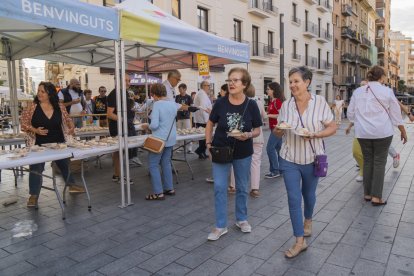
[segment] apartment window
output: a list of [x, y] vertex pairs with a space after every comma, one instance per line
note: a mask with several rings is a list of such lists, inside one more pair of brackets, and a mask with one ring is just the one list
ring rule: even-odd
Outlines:
[[296, 60], [297, 58], [297, 40], [293, 40], [293, 55]]
[[335, 49], [338, 50], [339, 48], [339, 43], [338, 39], [335, 39]]
[[335, 17], [335, 22], [334, 22], [336, 26], [339, 26], [339, 17], [337, 14]]
[[273, 52], [274, 44], [274, 33], [270, 31], [268, 31], [268, 44], [270, 50], [271, 48]]
[[181, 18], [181, 1], [179, 0], [172, 0], [171, 5], [172, 3], [172, 15], [178, 18]]
[[297, 5], [296, 3], [292, 3], [292, 15], [293, 13], [292, 20], [295, 22], [297, 22]]
[[338, 75], [338, 69], [339, 69], [337, 64], [335, 64], [334, 67], [334, 74], [337, 75]]
[[307, 44], [305, 44], [305, 65], [308, 66], [309, 66], [308, 57], [309, 45]]
[[235, 19], [233, 21], [234, 32], [233, 37], [234, 35], [234, 40], [240, 42], [241, 42], [242, 39], [241, 34], [241, 26], [242, 22], [239, 20]]
[[305, 22], [306, 30], [308, 30], [308, 15], [309, 13], [306, 9], [305, 12]]
[[318, 36], [321, 37], [321, 18], [318, 18]]
[[252, 28], [252, 52], [253, 56], [258, 56], [259, 52], [259, 41], [258, 43], [259, 37], [259, 27], [253, 25]]
[[198, 28], [199, 28], [205, 31], [208, 31], [208, 10], [204, 8], [200, 7], [197, 7], [198, 24]]
[[321, 63], [321, 50], [322, 49], [318, 48], [318, 68], [320, 69], [322, 64]]
[[326, 54], [326, 59], [328, 65], [330, 62], [330, 53], [329, 50]]
[[326, 30], [327, 34], [330, 34], [330, 23], [327, 23], [327, 29]]

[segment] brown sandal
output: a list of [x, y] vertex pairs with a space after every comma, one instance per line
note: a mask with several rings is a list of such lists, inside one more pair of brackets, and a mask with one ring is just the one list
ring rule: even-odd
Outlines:
[[165, 200], [165, 197], [163, 193], [159, 194], [150, 194], [145, 197], [146, 200]]
[[257, 198], [261, 195], [260, 194], [258, 189], [252, 189], [250, 192], [250, 196], [256, 198]]
[[229, 186], [228, 189], [228, 193], [231, 194], [235, 194], [236, 193], [236, 189], [233, 187]]
[[304, 239], [302, 244], [295, 243], [291, 248], [286, 251], [285, 252], [285, 257], [289, 259], [291, 259], [297, 256], [304, 251], [306, 251], [308, 247], [305, 240]]

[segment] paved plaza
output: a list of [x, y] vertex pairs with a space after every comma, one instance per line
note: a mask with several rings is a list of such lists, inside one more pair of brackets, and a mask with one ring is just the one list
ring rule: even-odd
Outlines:
[[[180, 175], [180, 184], [176, 186], [177, 195], [162, 201], [145, 201], [144, 196], [152, 191], [146, 166], [131, 169], [135, 184], [132, 188], [132, 200], [134, 205], [123, 209], [118, 207], [120, 200], [120, 187], [111, 181], [112, 171], [110, 157], [103, 157], [102, 169], [95, 167], [95, 162], [91, 159], [86, 177], [92, 197], [92, 211], [88, 213], [85, 195], [67, 196], [67, 219], [63, 221], [56, 197], [53, 192], [42, 190], [38, 211], [26, 209], [28, 175], [18, 179], [18, 185], [15, 189], [12, 172], [3, 171], [0, 187], [0, 203], [17, 195], [18, 203], [6, 207], [0, 206], [0, 275], [211, 275], [414, 275], [414, 125], [407, 125], [409, 141], [405, 146], [399, 140], [399, 135], [395, 136], [393, 143], [401, 155], [400, 168], [394, 169], [390, 158], [387, 164], [384, 197], [389, 201], [385, 207], [374, 207], [363, 200], [362, 184], [354, 180], [358, 173], [351, 152], [353, 136], [345, 136], [343, 123], [336, 136], [327, 139], [329, 162], [329, 176], [321, 180], [318, 187], [312, 237], [308, 238], [309, 249], [294, 260], [285, 260], [283, 252], [294, 243], [287, 205], [286, 192], [282, 178], [261, 181], [261, 198], [249, 199], [249, 221], [253, 227], [252, 234], [241, 233], [234, 225], [234, 195], [229, 195], [229, 233], [216, 242], [207, 242], [207, 235], [214, 226], [213, 185], [204, 181], [212, 173], [209, 161], [198, 160], [195, 154], [189, 156], [195, 175], [194, 181], [184, 163], [175, 163]], [[17, 224], [23, 221], [32, 221], [38, 226], [32, 236], [13, 238]], [[263, 153], [262, 175], [267, 172], [268, 165], [267, 156]], [[141, 159], [146, 159], [144, 152]], [[265, 136], [270, 134], [266, 129]]]

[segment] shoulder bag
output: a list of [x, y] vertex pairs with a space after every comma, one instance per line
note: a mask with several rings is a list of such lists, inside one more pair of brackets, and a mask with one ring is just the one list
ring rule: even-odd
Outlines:
[[[236, 138], [232, 146], [222, 146], [220, 147], [216, 146], [212, 146], [210, 149], [210, 153], [212, 157], [212, 162], [221, 164], [230, 163], [233, 161], [233, 157], [235, 145], [237, 141], [237, 139]], [[242, 115], [237, 125], [238, 129], [240, 125], [250, 101], [250, 99], [248, 99]]]
[[[314, 156], [314, 176], [319, 177], [326, 177], [328, 169], [328, 165], [327, 156], [328, 155], [324, 154], [317, 155], [312, 144], [310, 140], [309, 139], [309, 143], [313, 152]], [[296, 101], [295, 102], [295, 103], [300, 121], [303, 128], [305, 128]], [[322, 139], [324, 152], [326, 151], [325, 148], [325, 144], [323, 140]]]
[[153, 153], [154, 153], [158, 154], [162, 152], [165, 146], [165, 142], [166, 140], [167, 142], [169, 138], [176, 119], [174, 118], [173, 122], [172, 123], [167, 137], [165, 141], [161, 139], [153, 136], [148, 136], [145, 140], [143, 146], [143, 148]]

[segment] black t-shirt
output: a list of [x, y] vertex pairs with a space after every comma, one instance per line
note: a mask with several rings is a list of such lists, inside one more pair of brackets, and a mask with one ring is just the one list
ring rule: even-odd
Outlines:
[[[234, 152], [233, 159], [243, 159], [253, 154], [253, 139], [249, 139], [245, 141], [240, 141], [226, 135], [229, 132], [235, 128], [238, 128], [242, 132], [249, 132], [253, 129], [262, 126], [262, 122], [259, 109], [255, 101], [249, 100], [246, 96], [246, 100], [240, 105], [234, 105], [230, 103], [228, 97], [219, 98], [214, 105], [210, 115], [209, 120], [216, 124], [217, 124], [212, 143], [213, 146], [234, 146]], [[244, 111], [244, 117], [241, 118], [243, 114]], [[240, 119], [241, 123], [239, 124]]]
[[[124, 92], [127, 94], [127, 106], [128, 104], [127, 112], [128, 132], [128, 136], [132, 136], [136, 135], [136, 134], [133, 122], [135, 116], [135, 112], [132, 110], [133, 106], [133, 100], [129, 99], [128, 92]], [[107, 97], [107, 107], [109, 107], [114, 108], [113, 114], [117, 114], [116, 93], [116, 89], [113, 89]], [[118, 134], [117, 125], [117, 121], [114, 121], [110, 119], [108, 119], [109, 125], [109, 131], [111, 136], [117, 136]]]
[[[95, 97], [95, 113], [98, 114], [106, 114], [107, 112], [107, 96], [103, 96], [105, 97]], [[103, 116], [100, 116], [101, 119], [105, 119], [107, 117]]]
[[42, 127], [48, 130], [48, 135], [40, 135], [36, 134], [36, 140], [35, 144], [40, 145], [48, 143], [65, 143], [64, 135], [62, 129], [62, 114], [60, 109], [54, 111], [52, 116], [50, 119], [46, 116], [41, 107], [38, 103], [32, 117], [31, 122], [32, 126], [36, 128]]
[[[177, 95], [175, 98], [175, 102], [180, 104], [184, 104], [188, 106], [191, 106], [193, 103], [191, 96], [186, 94], [185, 96]], [[177, 118], [178, 120], [183, 119], [189, 119], [190, 117], [190, 112], [188, 111], [178, 111], [177, 114]]]

